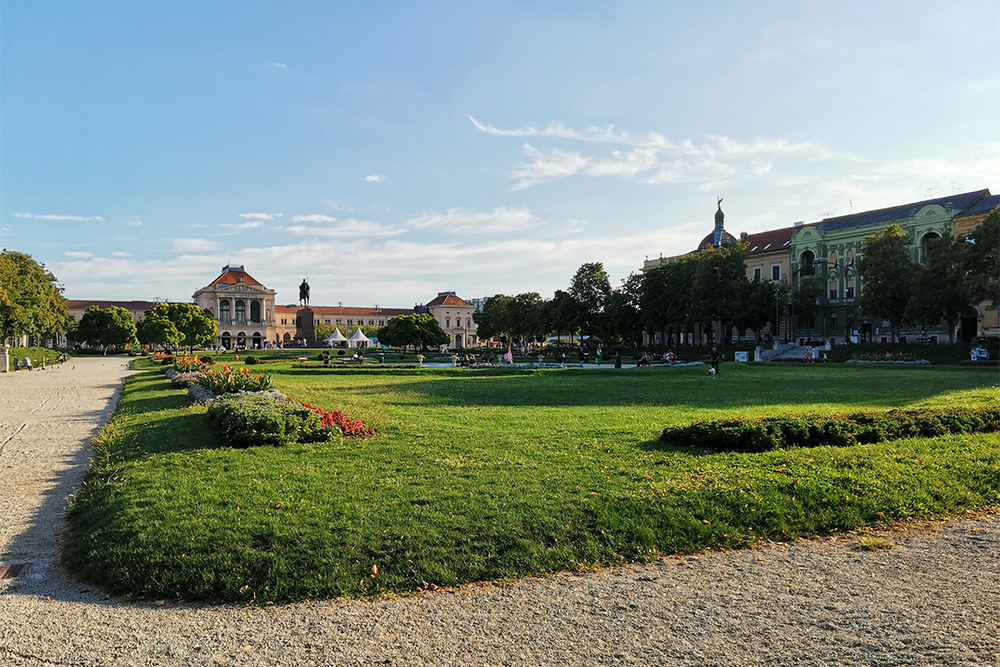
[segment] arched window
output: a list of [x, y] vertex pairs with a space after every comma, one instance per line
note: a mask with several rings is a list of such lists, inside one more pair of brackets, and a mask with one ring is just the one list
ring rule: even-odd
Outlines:
[[231, 321], [231, 305], [228, 300], [224, 300], [220, 302], [220, 313], [219, 315], [220, 323], [225, 324], [229, 324]]
[[804, 276], [811, 276], [815, 275], [815, 256], [813, 252], [806, 250], [800, 257], [800, 274]]
[[239, 325], [246, 322], [246, 303], [241, 300], [235, 302], [236, 321]]
[[232, 341], [230, 333], [228, 331], [222, 333], [221, 338], [222, 346], [227, 349], [231, 349], [232, 345]]
[[838, 256], [836, 252], [831, 252], [829, 258], [829, 263], [832, 265], [837, 265]]
[[445, 321], [445, 328], [450, 328], [451, 324], [450, 318], [446, 318]]
[[930, 232], [921, 239], [918, 261], [923, 264], [926, 260], [929, 247], [929, 244], [940, 237], [936, 232]]
[[250, 306], [250, 318], [252, 322], [257, 323], [261, 322], [260, 314], [260, 310], [261, 310], [259, 301], [251, 301]]

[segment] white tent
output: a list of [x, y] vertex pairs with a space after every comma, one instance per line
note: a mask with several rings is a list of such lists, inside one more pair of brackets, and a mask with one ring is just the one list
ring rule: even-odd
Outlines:
[[356, 348], [361, 347], [367, 347], [372, 341], [367, 337], [365, 335], [359, 327], [351, 337], [348, 342], [348, 346]]
[[348, 342], [348, 340], [341, 332], [338, 327], [324, 342], [329, 347], [341, 347], [343, 343]]

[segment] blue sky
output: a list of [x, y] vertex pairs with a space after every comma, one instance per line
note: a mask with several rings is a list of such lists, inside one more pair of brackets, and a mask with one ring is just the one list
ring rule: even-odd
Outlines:
[[38, 2], [4, 0], [0, 22], [0, 246], [30, 254], [54, 272], [69, 298], [186, 300], [232, 262], [278, 292], [278, 303], [294, 303], [300, 281], [308, 276], [314, 304], [409, 306], [449, 289], [466, 298], [536, 291], [548, 299], [585, 262], [603, 262], [615, 285], [650, 257], [688, 252], [712, 227], [717, 197], [723, 197], [727, 230], [736, 235], [986, 187], [1000, 192], [1000, 59], [997, 55], [1000, 3], [984, 2], [492, 2], [351, 3], [345, 2]]

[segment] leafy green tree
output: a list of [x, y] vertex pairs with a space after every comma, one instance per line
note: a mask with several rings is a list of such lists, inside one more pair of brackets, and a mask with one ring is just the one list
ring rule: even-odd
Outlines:
[[[800, 279], [798, 287], [791, 299], [791, 305], [794, 315], [798, 317], [800, 323], [813, 323], [816, 314], [819, 310], [823, 292], [823, 279], [819, 276], [809, 276]], [[812, 328], [811, 324], [806, 328]]]
[[90, 306], [86, 310], [76, 332], [76, 340], [92, 345], [101, 346], [106, 354], [108, 347], [115, 347], [121, 349], [138, 344], [135, 318], [125, 309], [115, 305], [103, 310], [96, 306]]
[[4, 250], [0, 255], [0, 342], [24, 335], [42, 337], [64, 332], [71, 327], [72, 319], [69, 315], [62, 293], [62, 288], [57, 285], [55, 277], [27, 254]]
[[501, 339], [509, 336], [512, 328], [509, 308], [512, 298], [503, 294], [497, 294], [487, 300], [481, 309], [472, 314], [477, 326], [477, 337], [482, 340], [491, 339]]
[[141, 344], [146, 345], [175, 348], [183, 341], [183, 336], [172, 321], [161, 315], [152, 315], [148, 314], [136, 323], [136, 335]]
[[989, 303], [988, 308], [995, 310], [1000, 306], [1000, 236], [1000, 207], [990, 212], [978, 226], [966, 236], [964, 267], [967, 275], [971, 303], [976, 304]]
[[510, 300], [506, 308], [507, 312], [508, 332], [513, 339], [523, 342], [527, 340], [536, 340], [545, 336], [547, 332], [544, 310], [544, 302], [538, 293], [532, 292], [517, 295]]
[[949, 330], [949, 342], [954, 342], [954, 333], [963, 310], [969, 302], [971, 290], [965, 269], [965, 252], [967, 244], [948, 235], [928, 242], [927, 256], [923, 265], [917, 265], [914, 270], [914, 282], [910, 299], [907, 305], [907, 319], [935, 326], [943, 319], [947, 321]]
[[748, 329], [757, 332], [765, 325], [774, 321], [777, 298], [779, 310], [787, 298], [787, 287], [776, 283], [758, 280], [744, 282], [737, 303], [737, 308], [733, 322], [742, 337]]
[[896, 224], [891, 224], [882, 231], [865, 237], [864, 255], [857, 261], [857, 268], [861, 280], [862, 292], [855, 302], [877, 319], [888, 320], [892, 329], [893, 339], [897, 339], [898, 329], [905, 319], [909, 302], [912, 295], [915, 267], [910, 255], [910, 239], [904, 230]]
[[[213, 314], [210, 310], [201, 308], [194, 304], [188, 303], [158, 303], [152, 308], [146, 311], [143, 320], [150, 319], [154, 321], [165, 320], [171, 322], [181, 338], [177, 344], [192, 347], [206, 347], [214, 344], [218, 328]], [[143, 330], [145, 325], [140, 321], [139, 331], [140, 335], [140, 341], [147, 344], [153, 344], [143, 339]], [[168, 332], [168, 328], [158, 325], [152, 330], [162, 332]]]
[[569, 290], [570, 296], [576, 301], [578, 308], [576, 324], [583, 334], [592, 335], [598, 333], [603, 326], [604, 322], [603, 318], [605, 306], [611, 293], [611, 289], [608, 276], [601, 263], [585, 263], [577, 271], [573, 277]]
[[405, 347], [412, 345], [416, 351], [418, 346], [423, 350], [449, 343], [450, 339], [447, 333], [442, 330], [436, 318], [426, 313], [415, 313], [391, 318], [384, 327], [378, 329], [377, 336], [381, 343], [392, 346]]
[[692, 302], [691, 286], [697, 264], [693, 258], [684, 258], [679, 261], [655, 267], [643, 276], [639, 296], [640, 316], [644, 329], [651, 332], [665, 331], [671, 326], [678, 334], [678, 342], [681, 338], [680, 333], [691, 322]]
[[612, 290], [606, 306], [607, 320], [607, 329], [616, 339], [637, 342], [642, 330], [642, 321], [640, 315], [640, 302], [641, 290], [643, 275], [632, 274], [622, 280], [621, 286]]
[[571, 335], [577, 330], [577, 323], [579, 315], [579, 306], [575, 299], [567, 292], [562, 290], [556, 290], [552, 299], [546, 302], [543, 308], [543, 315], [545, 322], [545, 328], [547, 332], [555, 332], [560, 339], [563, 333]]
[[695, 320], [710, 325], [716, 321], [720, 322], [723, 335], [728, 336], [738, 312], [741, 298], [747, 281], [745, 263], [749, 251], [745, 242], [719, 248], [708, 248], [694, 257], [696, 268], [691, 286], [692, 314]]

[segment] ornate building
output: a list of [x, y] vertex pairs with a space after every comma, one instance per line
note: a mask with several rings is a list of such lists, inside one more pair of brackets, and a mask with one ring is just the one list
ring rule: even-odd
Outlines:
[[265, 287], [245, 271], [243, 265], [228, 265], [222, 268], [222, 274], [205, 287], [196, 291], [192, 298], [195, 304], [212, 312], [218, 323], [216, 345], [228, 348], [259, 348], [269, 341], [277, 341], [277, 330], [275, 316], [275, 291]]
[[436, 318], [444, 332], [448, 334], [450, 339], [448, 346], [454, 348], [473, 347], [480, 344], [477, 337], [477, 325], [472, 316], [478, 310], [476, 306], [456, 296], [455, 292], [440, 292], [437, 297], [425, 305], [416, 307], [418, 312], [427, 312]]

